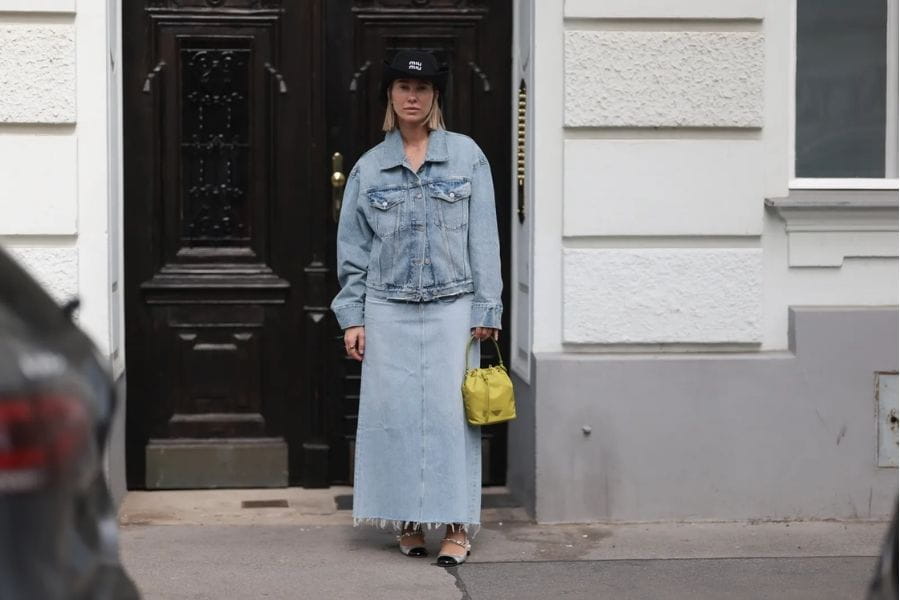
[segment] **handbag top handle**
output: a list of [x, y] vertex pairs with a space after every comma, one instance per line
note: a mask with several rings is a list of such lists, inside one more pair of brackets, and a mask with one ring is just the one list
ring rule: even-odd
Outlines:
[[[499, 361], [499, 366], [505, 368], [502, 358], [501, 352], [498, 343], [493, 337], [489, 337], [494, 344], [497, 352], [497, 356]], [[473, 342], [477, 339], [473, 335], [467, 345], [466, 352], [466, 371], [469, 372], [469, 365], [468, 361], [469, 355], [469, 351]]]

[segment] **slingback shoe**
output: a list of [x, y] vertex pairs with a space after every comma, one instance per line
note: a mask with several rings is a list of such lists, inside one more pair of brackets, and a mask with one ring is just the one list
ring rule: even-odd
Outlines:
[[462, 556], [458, 556], [449, 554], [438, 554], [437, 563], [439, 566], [450, 567], [457, 566], [465, 562], [467, 558], [471, 553], [471, 545], [467, 538], [464, 542], [448, 537], [441, 540], [444, 542], [450, 542], [464, 548], [466, 552]]
[[399, 546], [401, 553], [407, 556], [414, 557], [423, 557], [427, 556], [427, 551], [424, 545], [419, 544], [409, 545], [403, 545], [403, 538], [423, 535], [423, 531], [420, 529], [410, 531], [401, 533], [399, 537]]

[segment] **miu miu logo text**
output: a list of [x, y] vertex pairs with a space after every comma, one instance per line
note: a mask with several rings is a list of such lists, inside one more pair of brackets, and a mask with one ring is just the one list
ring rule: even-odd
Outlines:
[[420, 61], [409, 61], [408, 69], [412, 70], [416, 70], [421, 71], [422, 69], [422, 62]]

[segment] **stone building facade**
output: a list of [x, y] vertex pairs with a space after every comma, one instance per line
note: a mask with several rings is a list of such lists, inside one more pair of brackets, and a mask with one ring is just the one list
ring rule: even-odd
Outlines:
[[[510, 194], [497, 200], [509, 207], [509, 361], [517, 388], [520, 416], [508, 428], [507, 488], [542, 522], [727, 519], [885, 518], [896, 495], [897, 438], [887, 413], [897, 402], [898, 269], [897, 256], [897, 1], [866, 2], [843, 9], [852, 40], [875, 40], [839, 65], [827, 49], [848, 39], [841, 31], [824, 41], [807, 33], [833, 26], [840, 3], [770, 0], [643, 0], [512, 0], [510, 71], [489, 76], [509, 78], [509, 154]], [[61, 301], [76, 293], [83, 300], [79, 320], [107, 356], [124, 392], [128, 369], [123, 302], [123, 151], [121, 2], [115, 0], [0, 0], [0, 239]], [[863, 133], [831, 154], [808, 136], [835, 114]], [[109, 476], [118, 497], [126, 489], [122, 414], [110, 451]], [[477, 12], [480, 2], [367, 2], [400, 11], [425, 4]], [[851, 150], [883, 145], [871, 158]]]

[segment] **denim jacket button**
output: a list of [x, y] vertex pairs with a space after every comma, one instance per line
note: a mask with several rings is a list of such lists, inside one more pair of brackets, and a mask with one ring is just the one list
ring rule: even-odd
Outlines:
[[427, 257], [424, 261], [424, 262], [426, 265], [430, 265], [431, 263], [430, 259], [428, 258]]

